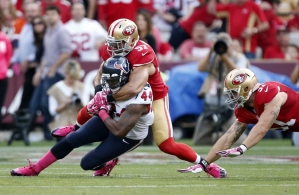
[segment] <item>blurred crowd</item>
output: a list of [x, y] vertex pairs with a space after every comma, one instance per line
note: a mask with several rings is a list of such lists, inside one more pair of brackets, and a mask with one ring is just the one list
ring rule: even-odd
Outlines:
[[[77, 59], [81, 61], [100, 61], [99, 48], [104, 44], [108, 29], [111, 23], [120, 18], [126, 18], [136, 22], [138, 28], [140, 39], [148, 43], [155, 51], [160, 62], [183, 61], [199, 61], [199, 71], [208, 71], [207, 65], [211, 57], [215, 42], [223, 38], [229, 49], [227, 54], [221, 56], [221, 60], [228, 64], [228, 71], [233, 67], [248, 67], [248, 60], [255, 59], [278, 59], [296, 62], [299, 58], [298, 50], [299, 42], [299, 0], [293, 0], [193, 0], [71, 0], [0, 0], [0, 88], [1, 92], [0, 107], [2, 107], [7, 89], [7, 81], [6, 74], [9, 66], [17, 76], [21, 71], [24, 76], [23, 94], [19, 109], [29, 109], [32, 113], [32, 121], [34, 121], [37, 111], [41, 111], [44, 117], [44, 133], [46, 139], [51, 139], [49, 132], [49, 124], [64, 110], [69, 110], [68, 106], [72, 104], [76, 95], [80, 97], [82, 91], [81, 86], [78, 82], [79, 78], [76, 72], [80, 68], [80, 64], [69, 59]], [[298, 80], [299, 70], [297, 66], [291, 79], [295, 84]], [[54, 89], [62, 91], [64, 95], [59, 97], [49, 88], [56, 84]], [[49, 109], [49, 98], [53, 106]]]

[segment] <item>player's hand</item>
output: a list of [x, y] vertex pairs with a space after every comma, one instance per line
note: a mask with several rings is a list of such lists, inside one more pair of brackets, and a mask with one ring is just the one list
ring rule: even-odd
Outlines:
[[54, 77], [56, 73], [56, 69], [54, 68], [50, 68], [48, 74], [49, 79], [50, 78]]
[[94, 104], [94, 99], [92, 99], [92, 101], [91, 99], [87, 105], [87, 111], [89, 115], [93, 115], [98, 113], [100, 111], [100, 107], [99, 109], [95, 103]]
[[243, 143], [242, 145], [238, 147], [225, 150], [220, 151], [216, 153], [218, 155], [222, 157], [234, 157], [242, 155], [247, 149], [247, 148]]
[[106, 98], [107, 94], [105, 92], [101, 91], [100, 91], [96, 93], [93, 99], [94, 99], [94, 103], [98, 106], [99, 109], [102, 105], [107, 104], [107, 102]]

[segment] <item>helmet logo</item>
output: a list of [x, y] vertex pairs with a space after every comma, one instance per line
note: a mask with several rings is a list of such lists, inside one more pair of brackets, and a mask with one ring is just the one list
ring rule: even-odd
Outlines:
[[114, 68], [118, 69], [124, 72], [124, 73], [128, 73], [127, 68], [128, 70], [127, 64], [125, 63], [117, 63], [120, 61], [116, 61], [114, 65]]
[[124, 29], [122, 33], [124, 34], [122, 35], [128, 36], [132, 35], [135, 31], [135, 27], [132, 25], [130, 25], [125, 28]]
[[235, 76], [232, 81], [232, 84], [235, 85], [240, 85], [241, 84], [246, 80], [247, 76], [244, 74], [240, 74], [236, 76]]

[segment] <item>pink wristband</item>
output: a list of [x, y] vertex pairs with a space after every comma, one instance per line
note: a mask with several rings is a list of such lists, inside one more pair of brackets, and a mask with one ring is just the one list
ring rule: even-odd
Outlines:
[[103, 121], [109, 117], [110, 117], [106, 111], [102, 109], [102, 111], [101, 109], [99, 113], [98, 114], [99, 116], [102, 120]]

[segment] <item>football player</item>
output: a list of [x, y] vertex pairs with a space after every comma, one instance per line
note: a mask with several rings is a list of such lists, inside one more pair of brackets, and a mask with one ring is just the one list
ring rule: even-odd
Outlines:
[[[29, 166], [14, 169], [10, 172], [12, 176], [37, 176], [43, 170], [59, 159], [61, 159], [68, 155], [73, 149], [89, 143], [101, 141], [101, 144], [84, 156], [80, 164], [83, 170], [95, 170], [94, 176], [105, 176], [109, 175], [112, 169], [117, 163], [118, 159], [117, 157], [136, 148], [148, 134], [148, 127], [154, 122], [154, 115], [152, 109], [152, 98], [142, 98], [145, 96], [149, 97], [152, 92], [150, 85], [146, 83], [139, 93], [134, 97], [124, 101], [118, 101], [108, 104], [104, 98], [100, 95], [96, 94], [88, 105], [93, 105], [101, 101], [100, 105], [96, 106], [89, 110], [90, 114], [98, 114], [98, 116], [93, 117], [77, 131], [68, 135], [67, 137], [59, 142], [46, 153], [38, 162], [34, 163], [29, 162]], [[118, 56], [114, 56], [106, 60], [103, 66], [102, 73], [102, 79], [103, 91], [115, 93], [119, 91], [123, 85], [127, 83], [131, 70], [126, 58]], [[110, 109], [112, 112], [108, 113]]]
[[[155, 54], [152, 48], [147, 44], [139, 39], [137, 27], [135, 23], [127, 19], [119, 19], [112, 23], [108, 31], [108, 36], [106, 40], [106, 44], [101, 47], [100, 52], [101, 57], [105, 61], [111, 56], [119, 55], [126, 56], [131, 66], [132, 70], [129, 81], [119, 92], [113, 94], [109, 93], [107, 96], [107, 101], [111, 102], [130, 99], [138, 94], [142, 90], [147, 81], [151, 85], [153, 92], [153, 111], [155, 115], [154, 123], [152, 126], [154, 140], [160, 150], [168, 154], [177, 156], [178, 158], [195, 164], [202, 163], [200, 157], [192, 148], [185, 144], [175, 142], [173, 138], [173, 130], [168, 108], [168, 88], [163, 81], [159, 71], [159, 65]], [[77, 125], [68, 126], [56, 129], [52, 133], [53, 136], [58, 137], [63, 137], [69, 133], [76, 130], [81, 125], [85, 123], [90, 117], [87, 112], [87, 108], [86, 106], [80, 110], [77, 119]], [[226, 171], [217, 165], [211, 163], [205, 171], [209, 174], [216, 178], [226, 176]], [[94, 81], [96, 91], [101, 90], [100, 80], [102, 73], [101, 66]], [[145, 101], [152, 96], [143, 95]]]
[[[251, 70], [244, 68], [232, 70], [226, 77], [224, 83], [224, 94], [228, 95], [227, 105], [234, 110], [236, 120], [227, 132], [217, 141], [203, 161], [205, 161], [205, 165], [216, 161], [221, 157], [234, 157], [239, 156], [257, 144], [266, 134], [268, 130], [299, 131], [299, 116], [298, 112], [299, 106], [298, 97], [299, 99], [299, 93], [280, 83], [276, 82], [266, 82], [262, 84], [258, 83], [256, 76]], [[241, 146], [229, 149], [238, 139], [245, 130], [248, 124], [255, 124]], [[185, 169], [177, 170], [181, 172], [191, 172], [195, 173], [200, 172], [205, 168], [199, 164]]]

